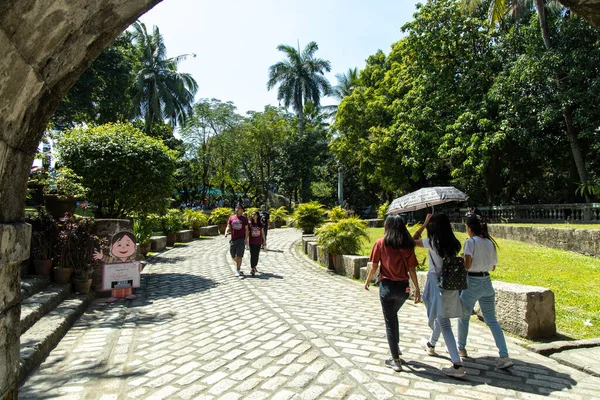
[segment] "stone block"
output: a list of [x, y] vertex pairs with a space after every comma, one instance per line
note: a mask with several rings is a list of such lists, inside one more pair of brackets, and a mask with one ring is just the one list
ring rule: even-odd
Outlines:
[[[360, 270], [360, 274], [359, 279], [364, 283], [367, 277], [367, 276], [372, 264], [371, 262], [368, 262], [366, 267], [361, 267]], [[376, 280], [377, 276], [376, 274], [372, 277], [371, 282], [372, 283], [374, 283]]]
[[153, 236], [150, 238], [151, 250], [152, 252], [162, 251], [166, 249], [166, 244], [167, 240], [166, 236]]
[[217, 225], [211, 225], [209, 226], [201, 227], [200, 230], [200, 235], [203, 236], [218, 236], [219, 234], [219, 230]]
[[302, 240], [303, 253], [308, 254], [308, 243], [312, 242], [316, 242], [317, 238], [315, 236], [311, 235], [303, 235]]
[[344, 265], [344, 256], [340, 254], [336, 255], [330, 255], [331, 268], [335, 270], [337, 274], [345, 276], [346, 274], [345, 268]]
[[[417, 271], [417, 278], [421, 295], [423, 295], [424, 289], [426, 284], [428, 273], [427, 275], [427, 271]], [[409, 278], [410, 290], [410, 294], [409, 298], [414, 298], [415, 287], [414, 286], [413, 282]]]
[[106, 238], [110, 240], [113, 235], [123, 230], [127, 230], [132, 231], [132, 224], [130, 220], [126, 219], [95, 219], [93, 229], [95, 234], [102, 237]]
[[330, 256], [328, 252], [324, 251], [320, 246], [317, 246], [317, 261], [322, 264], [329, 269], [329, 268], [333, 268], [333, 263]]
[[[540, 339], [556, 335], [555, 314], [555, 300], [554, 293], [547, 288], [494, 281], [493, 285], [496, 293], [496, 315], [502, 329], [527, 339]], [[476, 304], [475, 311], [479, 318], [484, 320], [479, 308]]]
[[307, 242], [307, 254], [310, 259], [314, 261], [317, 261], [318, 259], [317, 250], [317, 246], [316, 242]]
[[[19, 336], [20, 306], [16, 306], [4, 311], [0, 323], [0, 398], [6, 395], [2, 391], [8, 391], [16, 386], [18, 382], [19, 360]], [[9, 396], [4, 398], [10, 398], [10, 394]]]
[[384, 227], [384, 224], [385, 220], [383, 219], [367, 219], [366, 222], [368, 227], [371, 228], [379, 228]]
[[176, 233], [176, 242], [185, 243], [191, 242], [193, 239], [193, 230], [183, 230]]
[[12, 224], [0, 224], [0, 319], [4, 311], [18, 304], [20, 300], [20, 281], [21, 263], [29, 257], [30, 249], [31, 225], [24, 223], [16, 223]]
[[360, 269], [367, 266], [367, 264], [369, 261], [369, 257], [365, 256], [351, 255], [343, 255], [343, 259], [344, 275], [349, 277], [358, 279], [360, 276]]

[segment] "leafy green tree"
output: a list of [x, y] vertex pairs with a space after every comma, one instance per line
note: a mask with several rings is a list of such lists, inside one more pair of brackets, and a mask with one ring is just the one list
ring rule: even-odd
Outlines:
[[145, 24], [136, 21], [133, 25], [133, 39], [139, 53], [140, 67], [136, 72], [135, 87], [135, 94], [133, 101], [135, 115], [143, 118], [146, 123], [146, 132], [150, 131], [151, 127], [154, 123], [162, 123], [167, 119], [172, 126], [178, 124], [183, 125], [192, 110], [192, 106], [197, 89], [197, 83], [190, 74], [178, 72], [178, 64], [194, 54], [185, 54], [170, 58], [167, 58], [165, 43], [158, 27], [154, 27], [152, 34], [148, 33]]
[[95, 216], [119, 218], [135, 214], [144, 215], [163, 212], [166, 208], [173, 191], [173, 176], [175, 169], [175, 152], [167, 148], [161, 141], [151, 138], [128, 123], [108, 124], [90, 128], [77, 128], [63, 134], [57, 144], [60, 162], [82, 177], [82, 183], [88, 190], [88, 199], [95, 207]]
[[298, 117], [300, 136], [304, 136], [304, 106], [308, 100], [318, 107], [322, 96], [330, 94], [332, 90], [330, 84], [323, 74], [331, 71], [331, 66], [329, 61], [314, 56], [319, 47], [315, 41], [309, 43], [302, 51], [291, 46], [280, 44], [277, 49], [285, 54], [286, 59], [273, 65], [269, 69], [269, 79], [266, 86], [270, 90], [279, 84], [277, 99], [282, 101], [286, 109], [292, 106]]

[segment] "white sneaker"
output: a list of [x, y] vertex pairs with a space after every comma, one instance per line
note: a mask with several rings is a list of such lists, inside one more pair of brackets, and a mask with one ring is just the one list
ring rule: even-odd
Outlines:
[[445, 367], [440, 370], [445, 374], [445, 375], [457, 378], [462, 378], [466, 376], [466, 372], [463, 366], [458, 367], [460, 368], [456, 368], [453, 366], [449, 366], [451, 367]]
[[434, 347], [430, 346], [430, 344], [427, 339], [423, 339], [425, 338], [421, 339], [421, 344], [426, 353], [430, 356], [437, 356], [438, 354], [436, 352]]
[[236, 276], [241, 276], [241, 271], [240, 270], [236, 270]]
[[512, 360], [508, 357], [503, 357], [505, 358], [498, 358], [496, 362], [496, 368], [501, 369], [506, 369], [511, 367], [515, 365], [514, 364]]
[[462, 358], [468, 358], [467, 350], [465, 349], [458, 349], [458, 355]]

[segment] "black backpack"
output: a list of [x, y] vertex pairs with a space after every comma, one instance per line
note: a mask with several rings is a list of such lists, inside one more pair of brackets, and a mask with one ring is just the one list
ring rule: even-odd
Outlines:
[[438, 283], [438, 288], [445, 290], [463, 290], [467, 289], [467, 272], [464, 265], [464, 258], [457, 256], [443, 257], [442, 271]]

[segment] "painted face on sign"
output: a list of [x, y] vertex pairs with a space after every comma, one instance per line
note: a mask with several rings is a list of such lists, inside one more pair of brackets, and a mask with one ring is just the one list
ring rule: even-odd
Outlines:
[[126, 261], [130, 257], [136, 253], [136, 244], [131, 238], [127, 236], [123, 236], [122, 238], [114, 242], [111, 248], [111, 254], [115, 257], [119, 258], [122, 261]]

